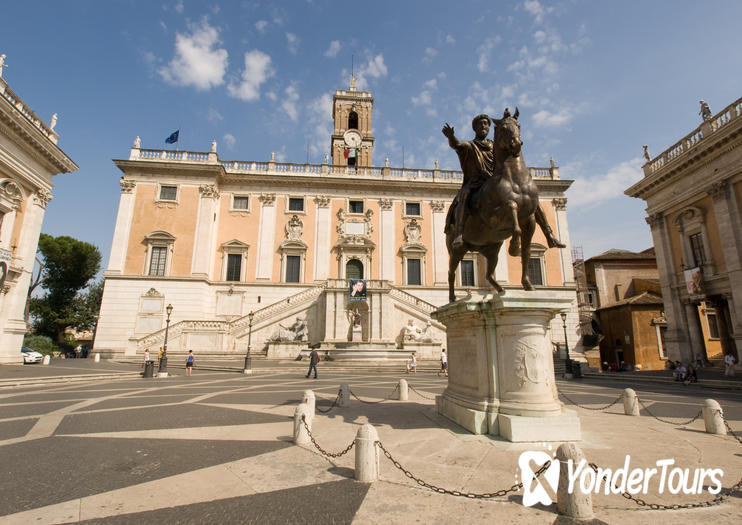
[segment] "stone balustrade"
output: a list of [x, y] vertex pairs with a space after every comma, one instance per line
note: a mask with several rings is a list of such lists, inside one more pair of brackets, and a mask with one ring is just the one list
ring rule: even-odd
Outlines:
[[725, 108], [710, 119], [704, 122], [697, 128], [660, 154], [646, 163], [643, 167], [644, 177], [649, 176], [661, 169], [671, 162], [686, 154], [704, 140], [723, 129], [736, 119], [742, 115], [742, 97]]
[[23, 101], [23, 100], [8, 87], [7, 82], [0, 77], [0, 94], [4, 98], [22, 115], [27, 119], [44, 135], [53, 143], [57, 144], [59, 138], [58, 134], [47, 126]]
[[[457, 170], [423, 169], [396, 168], [372, 166], [342, 166], [323, 164], [305, 164], [283, 163], [271, 161], [267, 162], [227, 160], [219, 160], [215, 153], [167, 150], [159, 150], [132, 148], [129, 159], [133, 160], [212, 164], [216, 163], [221, 164], [227, 173], [237, 175], [242, 174], [259, 173], [319, 177], [346, 176], [364, 177], [369, 179], [417, 181], [422, 182], [441, 182], [459, 185], [463, 177], [462, 172]], [[532, 167], [528, 169], [532, 177], [538, 179], [559, 180], [558, 167]]]

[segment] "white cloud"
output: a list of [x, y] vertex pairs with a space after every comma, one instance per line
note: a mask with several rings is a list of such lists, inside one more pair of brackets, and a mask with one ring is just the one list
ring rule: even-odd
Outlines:
[[423, 90], [418, 96], [414, 96], [411, 98], [412, 102], [415, 106], [423, 105], [423, 106], [432, 104], [432, 98], [430, 94], [427, 90]]
[[285, 89], [285, 96], [280, 107], [289, 117], [292, 121], [296, 122], [298, 119], [298, 112], [297, 103], [300, 97], [295, 85], [291, 85]]
[[266, 20], [258, 20], [254, 25], [257, 30], [262, 33], [264, 32], [266, 27], [267, 27], [268, 23]]
[[[590, 177], [575, 177], [575, 181], [566, 194], [570, 205], [575, 208], [582, 207], [590, 209], [609, 200], [624, 197], [624, 191], [633, 184], [642, 178], [641, 166], [645, 162], [643, 158], [637, 157], [612, 167], [606, 173]], [[569, 171], [567, 167], [563, 167], [565, 172]]]
[[424, 85], [426, 88], [433, 89], [437, 89], [437, 81], [435, 78], [425, 82]]
[[562, 109], [557, 112], [553, 113], [547, 110], [541, 110], [534, 114], [532, 118], [535, 126], [546, 127], [556, 127], [565, 125], [575, 116], [566, 109]]
[[340, 41], [336, 40], [335, 40], [330, 43], [330, 44], [327, 50], [325, 51], [324, 56], [333, 58], [337, 56], [338, 52], [341, 50], [341, 46]]
[[547, 9], [542, 6], [539, 0], [525, 0], [524, 5], [525, 10], [529, 13], [533, 15], [536, 23], [542, 23], [545, 15], [552, 10], [551, 8]]
[[223, 117], [217, 110], [213, 108], [209, 108], [207, 115], [207, 119], [211, 122], [215, 123], [223, 120]]
[[179, 0], [175, 5], [174, 7], [175, 11], [181, 14], [184, 12], [184, 5], [182, 1], [183, 0]]
[[210, 26], [204, 18], [200, 25], [193, 24], [189, 25], [190, 34], [177, 33], [175, 43], [175, 54], [167, 67], [160, 68], [159, 72], [165, 81], [171, 84], [181, 86], [193, 86], [199, 90], [207, 90], [223, 83], [228, 61], [228, 54], [226, 49], [216, 47], [220, 44], [218, 29]]
[[332, 112], [332, 99], [329, 93], [325, 93], [319, 97], [309, 102], [305, 108], [310, 129], [309, 147], [311, 156], [318, 157], [320, 162], [324, 162], [324, 155], [329, 153], [329, 143], [328, 138], [331, 134], [331, 130], [332, 122], [331, 118]]
[[286, 32], [286, 37], [289, 51], [293, 54], [297, 54], [298, 47], [300, 40], [295, 34]]
[[357, 89], [366, 89], [368, 86], [368, 78], [378, 78], [386, 76], [388, 72], [386, 65], [384, 63], [384, 59], [382, 54], [379, 54], [374, 57], [371, 57], [365, 65], [360, 66], [356, 75], [357, 85]]
[[445, 39], [446, 43], [451, 44], [455, 44], [456, 40], [455, 39], [452, 35], [448, 34], [450, 35], [446, 35]]
[[260, 86], [268, 80], [274, 73], [271, 67], [271, 60], [270, 56], [258, 50], [253, 50], [245, 53], [244, 58], [245, 67], [241, 76], [241, 81], [238, 85], [231, 81], [227, 88], [229, 94], [236, 98], [247, 101], [252, 101], [260, 98]]
[[478, 59], [477, 68], [481, 73], [487, 72], [488, 68], [488, 61], [491, 53], [495, 46], [501, 42], [501, 38], [499, 35], [495, 37], [489, 37], [485, 39], [484, 43], [477, 48]]
[[229, 133], [225, 133], [222, 140], [223, 140], [227, 148], [231, 150], [235, 146], [236, 142], [236, 138], [231, 134]]
[[429, 47], [428, 46], [425, 50], [425, 55], [423, 58], [423, 62], [427, 63], [431, 63], [433, 58], [439, 53], [436, 49]]

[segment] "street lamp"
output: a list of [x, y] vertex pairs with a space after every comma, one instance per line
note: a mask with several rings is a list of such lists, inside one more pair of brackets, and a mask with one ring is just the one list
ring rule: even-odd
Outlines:
[[166, 322], [166, 326], [163, 346], [163, 350], [162, 357], [160, 361], [158, 372], [158, 376], [167, 376], [167, 346], [168, 332], [171, 313], [172, 315], [173, 308], [172, 304], [168, 304], [166, 308], [167, 317]]
[[251, 341], [252, 325], [254, 317], [254, 312], [250, 311], [248, 315], [249, 324], [247, 353], [246, 354], [243, 373], [245, 374], [252, 374], [251, 363]]
[[567, 312], [560, 312], [560, 315], [563, 322], [563, 328], [564, 332], [566, 353], [565, 362], [565, 378], [572, 378], [573, 371], [572, 368], [572, 364], [569, 353], [569, 348], [567, 335], [566, 324]]

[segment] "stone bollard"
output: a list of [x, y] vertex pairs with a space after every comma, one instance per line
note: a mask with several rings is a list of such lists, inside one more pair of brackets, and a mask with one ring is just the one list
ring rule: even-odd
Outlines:
[[96, 353], [94, 357], [94, 362], [96, 363], [100, 362], [100, 354], [98, 353]]
[[[587, 519], [592, 518], [593, 514], [592, 500], [591, 493], [583, 493], [579, 486], [579, 480], [575, 481], [575, 485], [570, 494], [569, 487], [569, 470], [567, 465], [570, 458], [575, 468], [584, 459], [584, 455], [580, 448], [574, 443], [563, 443], [557, 448], [556, 458], [560, 463], [558, 487], [557, 492], [557, 509], [560, 514], [574, 518], [581, 519]], [[586, 464], [585, 469], [591, 469]], [[548, 475], [548, 469], [544, 476]]]
[[308, 428], [311, 430], [312, 425], [313, 415], [309, 410], [309, 405], [302, 403], [297, 406], [294, 417], [294, 443], [297, 445], [306, 445], [310, 443], [311, 439], [302, 421], [302, 416], [304, 416]]
[[371, 424], [365, 424], [358, 430], [355, 441], [355, 480], [363, 482], [373, 482], [378, 479], [379, 469], [379, 450], [375, 443], [378, 441], [378, 435], [376, 430]]
[[45, 355], [42, 362], [43, 365], [49, 365], [50, 363], [50, 359], [51, 359], [49, 355]]
[[409, 399], [408, 382], [404, 379], [399, 379], [398, 396], [398, 400], [402, 401], [406, 401]]
[[638, 400], [636, 393], [633, 389], [629, 388], [625, 388], [623, 394], [623, 399], [624, 409], [625, 415], [638, 416], [640, 415], [640, 412]]
[[315, 393], [311, 390], [304, 390], [304, 396], [302, 402], [303, 404], [307, 404], [309, 408], [310, 413], [314, 416], [316, 413], [315, 409], [316, 403]]
[[350, 407], [350, 387], [346, 382], [340, 385], [340, 390], [338, 402], [338, 406], [343, 407]]
[[722, 414], [723, 414], [721, 407], [718, 402], [712, 399], [705, 399], [702, 410], [706, 432], [709, 433], [722, 435], [726, 435], [727, 433]]

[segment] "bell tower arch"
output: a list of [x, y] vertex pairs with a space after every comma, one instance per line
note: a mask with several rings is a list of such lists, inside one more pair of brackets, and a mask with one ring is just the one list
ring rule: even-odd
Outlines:
[[351, 76], [349, 90], [336, 90], [333, 99], [333, 113], [334, 129], [331, 141], [332, 163], [337, 166], [372, 166], [372, 158], [374, 142], [372, 131], [372, 115], [374, 99], [369, 91], [357, 91], [355, 83], [355, 78]]

